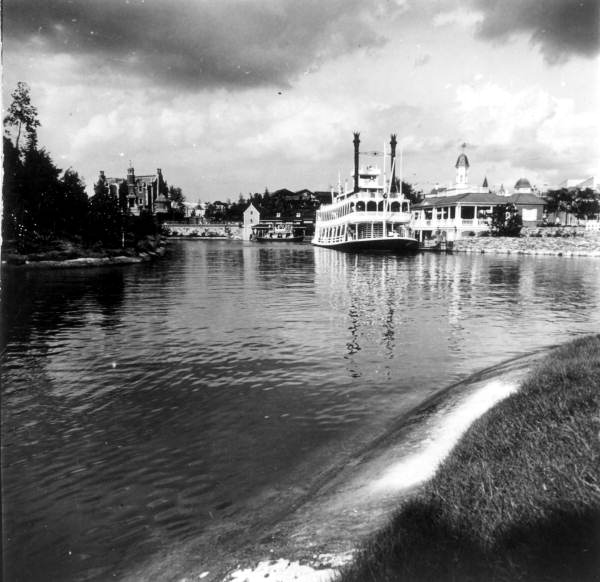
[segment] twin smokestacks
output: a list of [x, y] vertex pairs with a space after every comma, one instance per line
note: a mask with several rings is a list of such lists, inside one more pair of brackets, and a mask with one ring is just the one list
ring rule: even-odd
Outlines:
[[[360, 132], [354, 132], [354, 141], [353, 139], [354, 147], [354, 192], [358, 192], [359, 188], [359, 150], [360, 138], [359, 140]], [[392, 170], [391, 183], [391, 191], [396, 192], [395, 166], [394, 161], [396, 153], [396, 149], [397, 143], [396, 134], [392, 134], [390, 143], [391, 149], [391, 166]]]

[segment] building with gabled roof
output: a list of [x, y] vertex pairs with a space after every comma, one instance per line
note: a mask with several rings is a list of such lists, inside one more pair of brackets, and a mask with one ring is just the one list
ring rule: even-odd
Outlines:
[[456, 164], [456, 178], [454, 186], [444, 189], [437, 189], [428, 195], [419, 203], [412, 206], [412, 216], [411, 226], [415, 231], [420, 241], [439, 235], [451, 241], [466, 235], [489, 231], [491, 224], [491, 218], [494, 207], [513, 203], [523, 220], [524, 226], [535, 226], [543, 220], [544, 200], [534, 195], [531, 185], [527, 179], [521, 178], [515, 185], [513, 195], [507, 195], [502, 187], [500, 194], [492, 193], [489, 188], [486, 177], [481, 187], [468, 184], [468, 171], [470, 166], [467, 156], [463, 152], [458, 157]]
[[262, 209], [258, 206], [251, 202], [248, 206], [243, 213], [243, 225], [242, 240], [250, 240], [252, 232], [252, 227], [260, 222]]
[[121, 184], [126, 183], [127, 187], [126, 200], [119, 200], [123, 211], [136, 216], [145, 211], [155, 215], [168, 213], [170, 209], [170, 201], [168, 197], [167, 186], [159, 167], [155, 174], [136, 175], [134, 169], [131, 165], [127, 171], [127, 179], [105, 177], [104, 171], [100, 171], [100, 179], [104, 180], [110, 190], [118, 196]]

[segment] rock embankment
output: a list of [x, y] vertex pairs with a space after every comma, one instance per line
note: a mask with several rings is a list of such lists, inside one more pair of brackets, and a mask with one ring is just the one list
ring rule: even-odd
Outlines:
[[8, 267], [47, 268], [75, 268], [111, 265], [118, 265], [138, 263], [155, 259], [164, 255], [166, 251], [166, 241], [160, 236], [153, 237], [149, 236], [142, 240], [134, 247], [123, 249], [85, 248], [67, 241], [53, 241], [49, 246], [50, 248], [27, 254], [22, 254], [11, 248], [2, 248], [2, 265]]
[[600, 233], [587, 233], [583, 236], [544, 236], [540, 237], [532, 236], [524, 236], [516, 238], [502, 237], [469, 237], [456, 240], [453, 247], [455, 252], [476, 253], [534, 255], [600, 257]]

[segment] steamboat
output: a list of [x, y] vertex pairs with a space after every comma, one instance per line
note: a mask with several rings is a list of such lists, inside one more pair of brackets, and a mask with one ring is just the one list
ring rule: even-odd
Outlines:
[[[392, 134], [390, 144], [390, 179], [387, 178], [385, 171], [386, 152], [384, 147], [383, 158], [383, 169], [371, 164], [360, 166], [359, 161], [359, 133], [354, 133], [354, 161], [353, 188], [343, 187], [338, 179], [338, 191], [332, 190], [332, 200], [330, 204], [323, 205], [317, 210], [314, 237], [311, 241], [313, 245], [351, 252], [376, 251], [403, 253], [418, 251], [418, 243], [409, 226], [411, 218], [409, 201], [401, 192], [401, 178], [396, 180], [396, 136]], [[366, 152], [364, 156], [378, 156], [381, 152]]]
[[292, 223], [258, 223], [252, 227], [252, 233], [251, 240], [258, 242], [303, 242], [305, 231], [304, 227], [296, 225]]

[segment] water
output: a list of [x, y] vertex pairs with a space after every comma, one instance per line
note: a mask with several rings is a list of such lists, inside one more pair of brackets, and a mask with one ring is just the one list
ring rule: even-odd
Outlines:
[[170, 577], [252, 546], [266, 528], [278, 523], [369, 444], [387, 433], [399, 417], [446, 387], [488, 366], [600, 329], [600, 261], [576, 258], [420, 254], [410, 257], [351, 255], [303, 244], [265, 245], [227, 241], [174, 241], [170, 257], [155, 263], [115, 268], [2, 272], [2, 459], [5, 579], [10, 581], [135, 579], [138, 572], [158, 571], [165, 562]]

